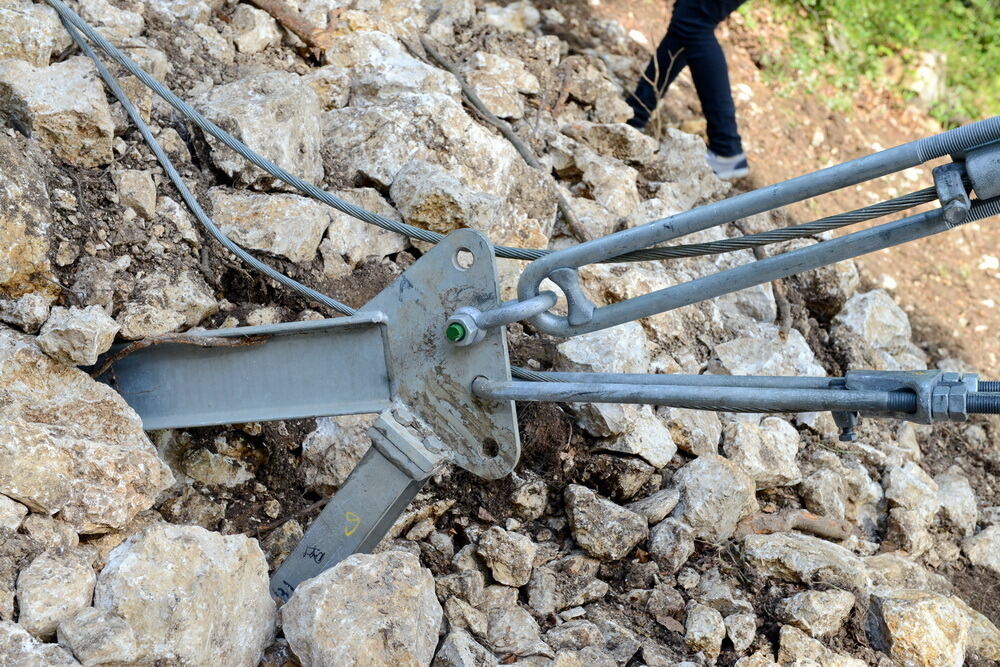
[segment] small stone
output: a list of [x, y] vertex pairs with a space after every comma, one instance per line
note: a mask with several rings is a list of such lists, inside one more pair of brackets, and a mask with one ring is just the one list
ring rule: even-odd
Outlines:
[[722, 615], [715, 609], [696, 603], [691, 603], [688, 608], [685, 626], [685, 646], [692, 652], [702, 652], [708, 659], [713, 660], [718, 657], [721, 651], [722, 642], [726, 635], [726, 629]]
[[459, 228], [471, 227], [488, 233], [499, 222], [498, 218], [502, 215], [503, 203], [497, 196], [474, 191], [460, 180], [439, 166], [426, 161], [414, 160], [406, 163], [396, 174], [390, 189], [391, 198], [407, 222], [422, 228], [446, 234]]
[[583, 619], [578, 619], [561, 624], [554, 627], [546, 633], [544, 639], [546, 643], [556, 651], [571, 650], [580, 650], [589, 646], [604, 648], [604, 638], [599, 628], [591, 622]]
[[680, 497], [680, 493], [676, 487], [669, 487], [660, 490], [651, 495], [627, 505], [626, 509], [641, 515], [645, 517], [650, 525], [655, 525], [664, 519], [678, 504]]
[[371, 445], [367, 432], [374, 422], [374, 417], [366, 415], [326, 417], [316, 419], [316, 429], [307, 436], [302, 445], [306, 485], [324, 495], [331, 494], [344, 483], [348, 476], [360, 461]]
[[729, 539], [734, 533], [738, 522], [758, 509], [755, 493], [755, 483], [737, 465], [721, 456], [706, 454], [685, 465], [674, 475], [674, 482], [680, 492], [680, 501], [672, 514], [692, 528], [695, 537], [717, 544]]
[[601, 561], [576, 553], [535, 568], [527, 592], [528, 601], [532, 610], [541, 615], [549, 615], [567, 608], [587, 604], [601, 599], [607, 594], [609, 587], [607, 583], [597, 578]]
[[[336, 272], [336, 266], [345, 264], [348, 269], [355, 268], [364, 261], [370, 258], [380, 259], [407, 249], [410, 245], [409, 239], [403, 235], [372, 225], [366, 224], [335, 209], [327, 208], [331, 216], [331, 222], [326, 236], [319, 247], [324, 259], [324, 270], [329, 276]], [[350, 203], [394, 221], [401, 221], [399, 214], [374, 188], [359, 188], [333, 191], [333, 194]]]
[[727, 457], [741, 468], [755, 481], [758, 489], [795, 485], [802, 479], [796, 460], [800, 438], [798, 432], [788, 421], [775, 417], [766, 417], [759, 425], [745, 422], [734, 422], [726, 428], [723, 449]]
[[486, 613], [478, 609], [459, 597], [450, 597], [444, 603], [444, 615], [448, 622], [448, 626], [451, 630], [460, 629], [465, 629], [480, 637], [485, 637], [488, 629], [488, 619]]
[[577, 485], [567, 486], [565, 497], [567, 514], [574, 539], [590, 555], [603, 560], [620, 560], [648, 536], [648, 525], [645, 518], [599, 496], [588, 488]]
[[563, 127], [562, 132], [576, 140], [584, 142], [600, 154], [620, 160], [641, 164], [649, 163], [659, 146], [655, 139], [624, 123], [603, 124], [580, 121]]
[[288, 194], [255, 194], [229, 191], [222, 188], [214, 188], [208, 192], [212, 202], [213, 217], [223, 233], [242, 246], [282, 256], [294, 262], [305, 263], [313, 260], [331, 220], [330, 208], [323, 203], [304, 197]]
[[15, 59], [25, 61], [37, 67], [48, 66], [52, 54], [70, 44], [70, 39], [54, 10], [46, 5], [36, 5], [23, 0], [6, 3], [0, 7], [0, 60]]
[[715, 352], [718, 358], [719, 371], [733, 375], [797, 375], [822, 377], [826, 375], [825, 369], [817, 362], [813, 353], [801, 333], [793, 328], [786, 337], [779, 336], [778, 326], [761, 324], [757, 335], [746, 335], [715, 346]]
[[113, 173], [112, 178], [117, 190], [120, 204], [125, 207], [130, 207], [147, 220], [153, 219], [156, 209], [157, 194], [155, 185], [150, 172], [142, 170], [123, 170]]
[[304, 532], [302, 526], [298, 521], [293, 519], [285, 522], [270, 532], [261, 540], [260, 545], [273, 569], [277, 568], [295, 548], [302, 539]]
[[539, 625], [527, 610], [517, 604], [494, 607], [488, 611], [488, 630], [487, 641], [495, 653], [502, 655], [515, 655], [519, 656], [542, 655], [553, 658], [553, 651], [541, 640]]
[[822, 665], [826, 667], [865, 667], [867, 663], [861, 660], [838, 654], [831, 650], [815, 639], [810, 637], [797, 628], [785, 625], [780, 630], [778, 661], [781, 665]]
[[39, 639], [48, 640], [55, 636], [57, 625], [90, 605], [95, 586], [96, 576], [92, 567], [93, 555], [91, 550], [79, 548], [57, 548], [45, 551], [37, 557], [19, 574], [17, 584], [17, 599], [20, 612], [18, 620], [19, 624]]
[[807, 509], [817, 515], [842, 520], [846, 515], [846, 497], [847, 493], [846, 484], [842, 475], [830, 468], [821, 468], [807, 476], [799, 486], [799, 492]]
[[727, 635], [733, 644], [735, 650], [738, 654], [744, 652], [753, 644], [757, 630], [756, 614], [751, 613], [728, 614], [724, 619]]
[[672, 439], [670, 432], [655, 415], [652, 409], [644, 405], [624, 432], [614, 437], [600, 442], [599, 447], [607, 450], [639, 456], [658, 469], [668, 464], [676, 452], [677, 448]]
[[457, 596], [475, 606], [479, 604], [482, 600], [485, 583], [484, 574], [477, 569], [471, 569], [454, 574], [438, 577], [435, 581], [437, 595], [440, 600], [445, 600], [452, 596]]
[[94, 598], [94, 607], [120, 616], [134, 631], [141, 660], [170, 662], [178, 664], [210, 664], [224, 654], [229, 665], [257, 665], [265, 648], [273, 639], [276, 614], [275, 604], [270, 595], [267, 563], [256, 541], [241, 535], [224, 536], [198, 527], [159, 523], [150, 526], [129, 538], [112, 552], [107, 565], [99, 575]]
[[[208, 118], [228, 131], [260, 155], [310, 183], [317, 183], [323, 178], [323, 166], [320, 151], [322, 139], [320, 102], [313, 89], [298, 76], [288, 72], [276, 71], [255, 75], [213, 88], [195, 102], [195, 106]], [[262, 189], [282, 186], [280, 182], [245, 160], [213, 137], [207, 137], [214, 165], [237, 183], [255, 186]]]
[[[15, 300], [0, 299], [0, 321], [18, 327], [26, 333], [32, 334], [37, 333], [49, 316], [51, 299], [41, 294], [30, 293], [22, 296]], [[0, 268], [0, 274], [4, 269]]]
[[51, 517], [46, 514], [31, 513], [23, 520], [21, 528], [29, 537], [45, 548], [74, 547], [79, 544], [79, 536], [73, 526], [65, 522]]
[[968, 606], [965, 602], [955, 596], [951, 596], [950, 601], [969, 618], [970, 624], [968, 642], [968, 652], [972, 655], [985, 660], [1000, 661], [1000, 629], [982, 614]]
[[548, 502], [548, 487], [542, 479], [528, 481], [516, 487], [511, 496], [511, 501], [518, 515], [525, 521], [531, 521], [539, 518], [544, 515]]
[[628, 663], [642, 645], [635, 633], [620, 623], [622, 619], [619, 612], [612, 608], [593, 605], [588, 610], [588, 619], [599, 627], [605, 639], [607, 652], [617, 661], [621, 664]]
[[517, 59], [481, 51], [477, 51], [468, 58], [463, 67], [468, 85], [472, 88], [488, 110], [501, 118], [518, 120], [524, 116], [524, 101], [519, 93], [538, 94], [541, 88], [538, 79], [526, 69], [524, 63]]
[[276, 21], [267, 13], [254, 7], [240, 4], [233, 13], [231, 25], [234, 34], [233, 41], [236, 47], [241, 53], [252, 54], [262, 51], [269, 47], [280, 44], [282, 36], [281, 31]]
[[494, 526], [484, 533], [480, 538], [477, 551], [489, 567], [495, 579], [502, 584], [518, 587], [527, 584], [530, 578], [537, 546], [529, 537]]
[[855, 596], [850, 592], [834, 589], [826, 591], [806, 591], [782, 600], [777, 609], [777, 615], [782, 621], [796, 626], [815, 638], [834, 635], [838, 632], [848, 617], [855, 604]]
[[99, 356], [110, 348], [119, 329], [115, 320], [108, 316], [102, 306], [89, 306], [85, 308], [55, 306], [42, 328], [38, 340], [39, 345], [50, 357], [68, 365], [88, 366], [96, 363]]
[[971, 535], [975, 530], [978, 519], [978, 512], [976, 496], [967, 478], [958, 466], [951, 466], [947, 472], [934, 478], [939, 490], [939, 499], [943, 516], [946, 522], [956, 529], [959, 534], [964, 537]]
[[85, 56], [75, 56], [45, 67], [35, 67], [21, 60], [0, 60], [0, 111], [10, 116], [13, 122], [37, 139], [42, 146], [70, 165], [87, 168], [103, 166], [111, 162], [114, 125], [103, 87], [95, 66]]
[[676, 589], [662, 583], [654, 587], [646, 603], [646, 610], [662, 625], [668, 629], [676, 631], [677, 620], [673, 617], [685, 609], [685, 603], [682, 595]]
[[422, 567], [416, 557], [398, 550], [372, 555], [354, 554], [314, 578], [302, 583], [281, 610], [285, 635], [292, 649], [304, 666], [354, 664], [362, 655], [373, 664], [429, 664], [434, 655], [443, 613], [434, 591], [434, 582], [430, 572]]
[[575, 157], [576, 164], [582, 172], [582, 182], [588, 186], [592, 198], [618, 217], [628, 216], [638, 208], [640, 199], [637, 188], [638, 171], [614, 159], [604, 157], [585, 147], [580, 146], [577, 151]]
[[650, 555], [665, 573], [672, 574], [677, 573], [695, 550], [693, 530], [681, 521], [672, 518], [664, 520], [653, 527], [650, 534], [649, 547]]
[[962, 544], [962, 550], [973, 565], [987, 568], [1000, 574], [1000, 525], [991, 525], [973, 536], [964, 540]]
[[120, 336], [128, 340], [135, 340], [152, 337], [196, 326], [205, 318], [217, 312], [219, 305], [209, 287], [200, 274], [192, 270], [185, 270], [176, 275], [159, 272], [151, 273], [138, 280], [128, 301], [119, 312], [116, 318], [121, 327]]
[[130, 663], [138, 658], [138, 650], [134, 632], [124, 619], [112, 613], [91, 607], [87, 607], [71, 617], [59, 623], [57, 635], [59, 644], [71, 652], [86, 667], [111, 663]]
[[504, 31], [522, 33], [531, 31], [541, 21], [541, 13], [529, 2], [520, 0], [502, 7], [491, 3], [486, 5], [483, 19], [486, 24], [494, 26]]
[[843, 327], [860, 336], [875, 349], [896, 350], [906, 347], [911, 341], [911, 329], [908, 317], [887, 292], [880, 288], [869, 292], [856, 294], [849, 299], [842, 310], [834, 319], [834, 325]]
[[724, 428], [715, 412], [691, 410], [682, 408], [671, 408], [657, 407], [657, 413], [670, 431], [673, 440], [679, 449], [693, 455], [698, 456], [705, 454], [718, 454], [719, 442]]
[[247, 469], [244, 463], [230, 457], [202, 448], [198, 448], [190, 451], [183, 460], [184, 473], [193, 479], [210, 486], [233, 487], [253, 479], [253, 473]]
[[715, 566], [705, 572], [700, 578], [695, 588], [690, 593], [691, 597], [697, 601], [718, 610], [725, 616], [741, 613], [751, 613], [754, 609], [746, 594], [737, 582], [723, 576]]
[[0, 495], [0, 528], [4, 528], [12, 531], [17, 531], [28, 512], [28, 508], [4, 495]]
[[19, 667], [79, 667], [80, 663], [69, 653], [58, 645], [42, 643], [30, 635], [24, 628], [17, 624], [6, 620], [0, 620], [0, 665], [7, 665]]
[[743, 558], [748, 565], [762, 575], [788, 581], [808, 583], [816, 581], [854, 591], [866, 591], [869, 580], [864, 562], [846, 548], [815, 537], [793, 533], [778, 533], [770, 535], [749, 535], [743, 539]]
[[497, 658], [465, 631], [461, 629], [453, 629], [445, 638], [437, 652], [432, 663], [432, 667], [493, 667], [499, 664]]
[[899, 589], [874, 593], [871, 597], [867, 627], [870, 638], [875, 646], [888, 654], [901, 665], [943, 665], [959, 667], [965, 662], [967, 645], [969, 637], [970, 619], [947, 597], [923, 591]]

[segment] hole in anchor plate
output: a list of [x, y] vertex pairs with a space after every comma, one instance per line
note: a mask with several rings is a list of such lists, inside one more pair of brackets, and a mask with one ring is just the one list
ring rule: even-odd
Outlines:
[[456, 252], [454, 258], [454, 265], [460, 270], [465, 271], [472, 267], [475, 261], [475, 256], [468, 248], [459, 248]]
[[482, 451], [485, 456], [491, 458], [498, 456], [500, 449], [499, 443], [494, 438], [486, 438], [482, 444]]

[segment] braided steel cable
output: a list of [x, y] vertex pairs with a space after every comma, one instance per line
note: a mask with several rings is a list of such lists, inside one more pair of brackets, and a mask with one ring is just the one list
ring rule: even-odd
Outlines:
[[96, 66], [101, 77], [118, 100], [164, 168], [168, 176], [179, 192], [182, 198], [206, 230], [227, 249], [253, 268], [289, 288], [342, 314], [352, 315], [358, 312], [349, 306], [296, 281], [255, 258], [228, 238], [205, 212], [188, 188], [170, 160], [157, 141], [131, 101], [121, 88], [117, 81], [74, 27], [63, 18], [63, 23], [73, 40]]

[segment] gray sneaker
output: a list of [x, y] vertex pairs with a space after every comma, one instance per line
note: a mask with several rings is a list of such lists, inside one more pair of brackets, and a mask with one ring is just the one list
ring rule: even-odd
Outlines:
[[706, 159], [708, 164], [719, 179], [726, 180], [730, 180], [744, 177], [748, 175], [750, 170], [745, 152], [729, 157], [722, 157], [708, 150], [706, 155]]

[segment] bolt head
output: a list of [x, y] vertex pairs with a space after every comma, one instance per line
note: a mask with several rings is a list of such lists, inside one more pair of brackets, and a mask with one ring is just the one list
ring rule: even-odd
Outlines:
[[466, 337], [467, 333], [466, 328], [461, 324], [453, 321], [446, 329], [446, 336], [448, 340], [454, 343], [460, 342]]

